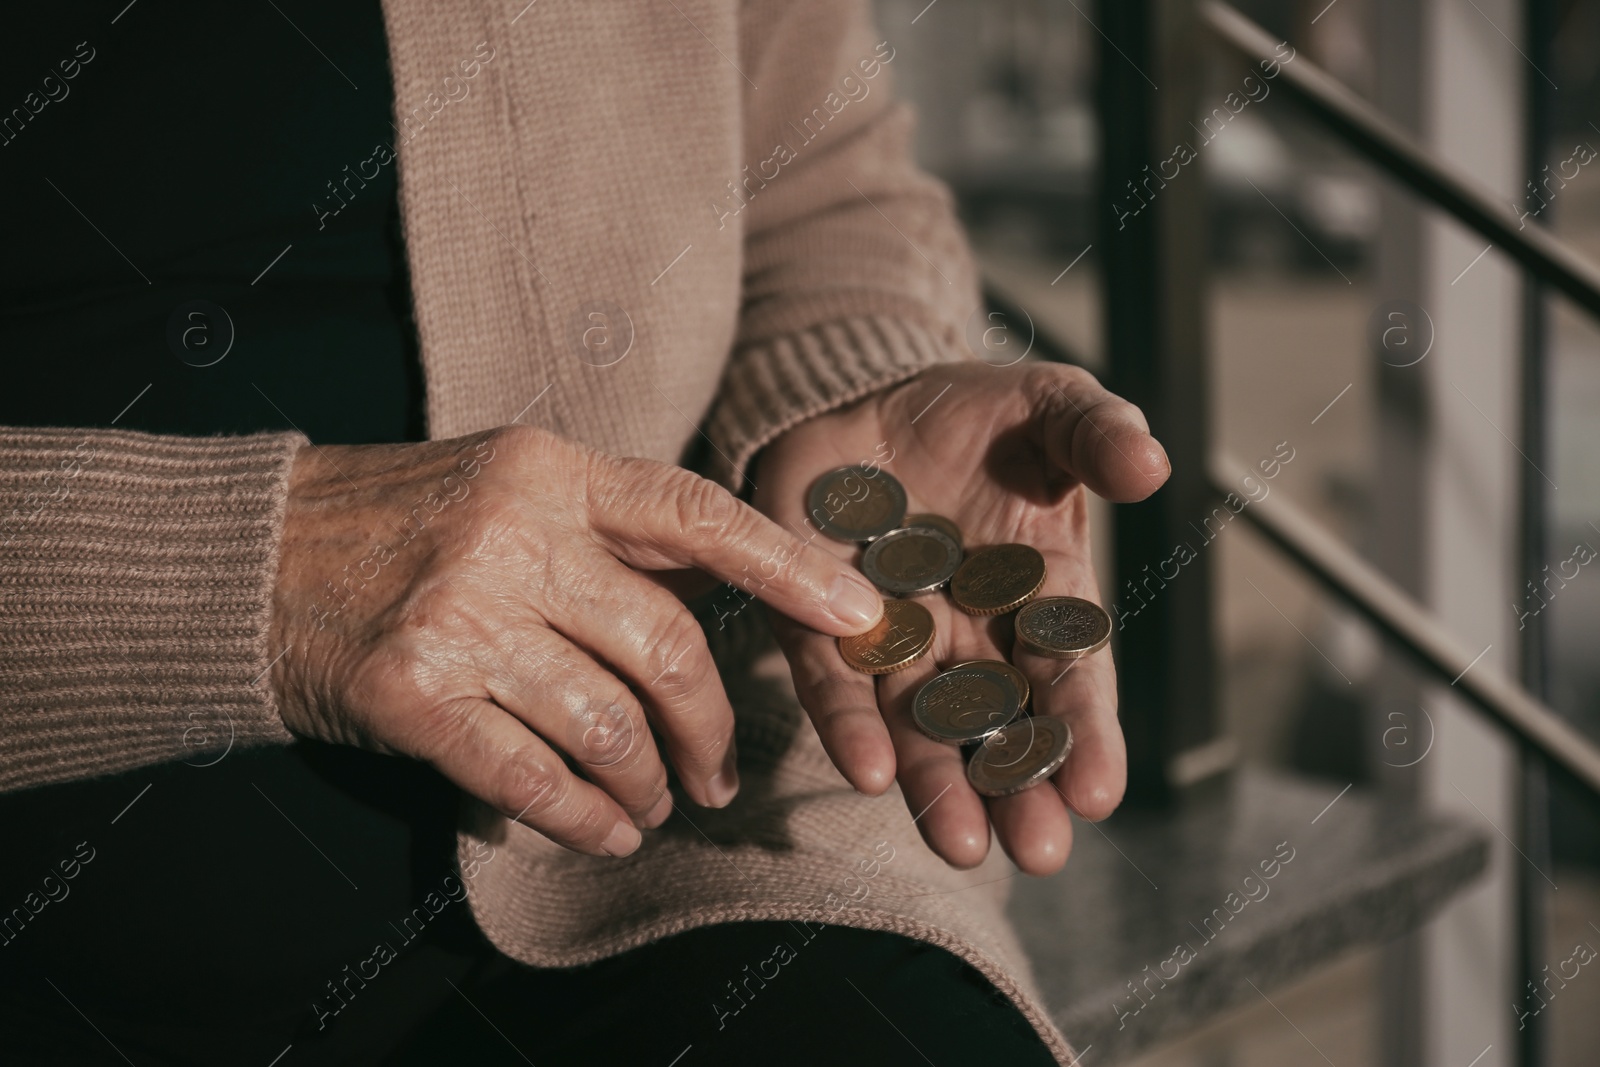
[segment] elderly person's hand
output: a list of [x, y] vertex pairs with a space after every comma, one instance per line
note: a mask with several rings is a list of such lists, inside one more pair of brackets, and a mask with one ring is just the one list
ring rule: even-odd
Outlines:
[[[1109, 647], [1071, 664], [1012, 649], [1011, 616], [975, 617], [964, 614], [943, 594], [919, 599], [933, 612], [938, 634], [931, 652], [910, 668], [875, 679], [846, 665], [833, 638], [797, 616], [773, 621], [794, 673], [798, 692], [836, 766], [860, 792], [879, 794], [896, 778], [928, 844], [959, 868], [978, 864], [987, 853], [991, 819], [1002, 846], [1024, 872], [1046, 874], [1063, 865], [1072, 840], [1069, 808], [1088, 819], [1104, 818], [1118, 805], [1126, 783], [1125, 750], [1117, 718], [1115, 674]], [[1039, 596], [1070, 595], [1100, 602], [1090, 554], [1085, 487], [1112, 501], [1142, 500], [1166, 481], [1170, 464], [1137, 408], [1106, 391], [1084, 371], [1056, 365], [1030, 365], [1004, 369], [971, 363], [935, 367], [843, 410], [813, 418], [789, 430], [763, 452], [756, 477], [755, 504], [790, 529], [803, 532], [809, 483], [831, 468], [875, 460], [904, 484], [911, 511], [937, 512], [960, 525], [969, 549], [1004, 542], [1028, 543], [1044, 554], [1048, 576]], [[1073, 729], [1074, 747], [1052, 784], [1007, 797], [986, 800], [967, 783], [961, 749], [925, 738], [912, 724], [911, 705], [915, 691], [943, 665], [979, 658], [1010, 658], [1030, 679], [1035, 713], [1064, 719]], [[859, 559], [858, 547], [815, 536], [813, 542], [843, 559]]]
[[820, 634], [865, 632], [881, 617], [881, 598], [849, 564], [798, 539], [709, 481], [665, 464], [610, 457], [541, 431], [516, 426], [453, 440], [417, 444], [304, 448], [292, 472], [275, 601], [273, 680], [285, 725], [300, 735], [427, 760], [465, 790], [571, 849], [594, 854], [626, 855], [640, 844], [639, 826], [658, 826], [670, 812], [665, 769], [648, 728], [656, 726], [685, 790], [700, 805], [725, 806], [737, 791], [732, 711], [700, 628], [681, 602], [643, 572], [695, 568], [744, 586], [765, 560], [785, 557], [790, 563], [758, 592], [772, 607]]

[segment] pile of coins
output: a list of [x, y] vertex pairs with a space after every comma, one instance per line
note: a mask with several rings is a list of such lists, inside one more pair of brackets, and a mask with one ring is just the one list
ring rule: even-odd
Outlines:
[[[876, 676], [908, 668], [933, 648], [936, 623], [926, 607], [909, 598], [935, 593], [946, 587], [955, 606], [971, 616], [995, 616], [1013, 612], [1016, 643], [1035, 655], [1072, 660], [1099, 650], [1110, 639], [1110, 619], [1099, 606], [1076, 597], [1036, 597], [1046, 578], [1045, 560], [1035, 548], [1020, 544], [993, 545], [966, 553], [961, 529], [945, 516], [907, 513], [905, 488], [883, 469], [852, 466], [832, 470], [815, 480], [808, 494], [808, 513], [823, 534], [840, 541], [865, 544], [860, 569], [886, 595], [883, 619], [869, 633], [840, 639], [841, 655], [852, 668]], [[1031, 691], [1026, 676], [1013, 665], [995, 659], [958, 663], [926, 682], [913, 697], [913, 717], [918, 729], [934, 740], [964, 747], [972, 753], [966, 768], [969, 781], [983, 796], [1007, 796], [1040, 784], [1065, 762], [1073, 741], [1068, 725], [1056, 718], [1026, 714]]]

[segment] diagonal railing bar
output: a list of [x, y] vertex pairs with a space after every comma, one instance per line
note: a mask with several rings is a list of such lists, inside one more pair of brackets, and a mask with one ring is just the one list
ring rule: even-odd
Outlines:
[[[1301, 568], [1400, 645], [1431, 673], [1453, 685], [1473, 704], [1543, 758], [1562, 767], [1591, 792], [1600, 797], [1600, 748], [1521, 686], [1475, 664], [1471, 653], [1422, 605], [1294, 505], [1276, 495], [1240, 512]], [[1208, 478], [1217, 497], [1225, 496], [1246, 472], [1233, 458], [1214, 453], [1208, 465]], [[1070, 349], [1040, 328], [1033, 355], [1052, 361], [1072, 362]], [[1002, 287], [990, 280], [985, 289], [991, 307], [1012, 312], [1020, 305]]]
[[1499, 247], [1539, 279], [1556, 288], [1593, 315], [1600, 317], [1600, 267], [1540, 226], [1521, 227], [1519, 217], [1511, 209], [1416, 146], [1412, 138], [1371, 105], [1302, 56], [1283, 65], [1275, 51], [1280, 42], [1234, 8], [1217, 0], [1203, 0], [1198, 7], [1201, 18], [1216, 38], [1252, 63], [1267, 61], [1280, 63], [1279, 85], [1321, 122], [1380, 168]]
[[[1600, 796], [1600, 749], [1559, 715], [1520, 686], [1476, 662], [1439, 621], [1409, 595], [1280, 494], [1274, 494], [1239, 513], [1299, 566], [1405, 649], [1434, 674], [1447, 681], [1496, 722], [1545, 759], [1564, 768], [1592, 792]], [[1226, 455], [1214, 454], [1207, 472], [1218, 496], [1227, 494], [1248, 471]]]

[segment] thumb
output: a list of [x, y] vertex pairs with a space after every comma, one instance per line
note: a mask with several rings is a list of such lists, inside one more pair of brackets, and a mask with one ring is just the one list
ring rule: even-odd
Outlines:
[[1149, 497], [1166, 481], [1172, 469], [1166, 451], [1150, 433], [1148, 423], [1138, 407], [1105, 389], [1093, 376], [1079, 368], [1060, 366], [1040, 367], [1028, 386], [1035, 418], [1029, 421], [1048, 460], [1105, 499], [1115, 502], [1133, 502]]

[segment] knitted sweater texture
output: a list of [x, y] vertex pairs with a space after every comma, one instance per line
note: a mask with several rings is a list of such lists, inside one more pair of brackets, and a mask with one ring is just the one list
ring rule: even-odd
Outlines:
[[[890, 96], [896, 46], [872, 31], [861, 0], [549, 4], [384, 0], [394, 80], [402, 215], [425, 378], [429, 436], [440, 439], [521, 420], [613, 453], [688, 463], [737, 490], [755, 453], [790, 426], [965, 353], [963, 327], [979, 304], [974, 269], [945, 190], [909, 162], [910, 114]], [[0, 790], [12, 790], [196, 756], [196, 722], [230, 721], [235, 745], [289, 743], [269, 686], [269, 626], [289, 468], [304, 439], [292, 433], [194, 439], [75, 427], [0, 431]], [[789, 919], [892, 930], [941, 945], [971, 962], [1017, 1003], [1064, 1065], [1073, 1055], [1045, 1012], [1004, 911], [1009, 866], [997, 848], [977, 871], [953, 872], [926, 849], [897, 790], [874, 800], [856, 794], [833, 767], [795, 700], [782, 659], [751, 644], [720, 656], [736, 711], [743, 792], [729, 809], [705, 812], [686, 803], [628, 859], [581, 857], [471, 801], [463, 809], [458, 849], [476, 922], [503, 952], [538, 966], [572, 966], [703, 924], [743, 919]]]

